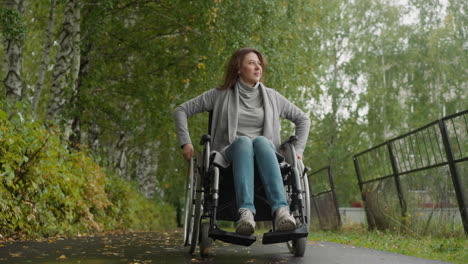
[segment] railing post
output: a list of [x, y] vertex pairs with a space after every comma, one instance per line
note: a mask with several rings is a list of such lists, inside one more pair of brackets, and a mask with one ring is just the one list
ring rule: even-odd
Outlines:
[[407, 205], [404, 196], [400, 180], [398, 168], [395, 157], [393, 151], [392, 143], [390, 140], [387, 144], [390, 159], [394, 177], [396, 187], [398, 194], [399, 201], [401, 209], [401, 213], [403, 222], [403, 225], [406, 225], [407, 219]]
[[357, 177], [362, 199], [364, 204], [364, 208], [366, 216], [368, 227], [371, 231], [372, 230], [375, 228], [375, 224], [372, 224], [375, 222], [373, 222], [368, 210], [367, 205], [367, 199], [365, 194], [364, 193], [362, 179], [361, 173], [358, 160], [356, 156], [353, 156], [353, 161]]
[[331, 166], [328, 166], [328, 176], [329, 180], [330, 188], [332, 192], [332, 196], [333, 198], [336, 211], [336, 214], [338, 222], [338, 227], [335, 229], [339, 229], [340, 228], [342, 224], [341, 222], [341, 218], [338, 205], [338, 202], [334, 185], [333, 180], [331, 169]]
[[447, 128], [445, 123], [442, 118], [439, 122], [439, 126], [441, 133], [443, 142], [445, 149], [448, 164], [457, 200], [460, 212], [460, 214], [464, 228], [465, 234], [468, 235], [468, 213], [466, 207], [464, 196], [461, 184], [460, 177], [458, 170], [454, 161], [454, 157], [452, 147], [450, 143]]

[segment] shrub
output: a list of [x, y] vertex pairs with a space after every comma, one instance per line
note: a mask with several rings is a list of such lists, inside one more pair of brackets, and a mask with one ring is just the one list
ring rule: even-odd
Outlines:
[[[18, 113], [11, 116], [0, 110], [0, 233], [4, 236], [27, 238], [43, 237], [84, 232], [93, 232], [118, 228], [146, 230], [170, 225], [171, 209], [154, 201], [150, 201], [144, 198], [131, 183], [115, 177], [110, 177], [83, 151], [71, 150], [63, 135], [57, 128], [32, 121]], [[166, 211], [163, 215], [159, 211]]]

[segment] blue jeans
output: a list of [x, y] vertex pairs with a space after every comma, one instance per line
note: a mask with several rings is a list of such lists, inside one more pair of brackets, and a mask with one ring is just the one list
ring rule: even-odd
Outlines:
[[226, 150], [226, 157], [231, 163], [233, 171], [236, 199], [238, 208], [246, 208], [250, 210], [255, 214], [254, 199], [254, 162], [256, 163], [259, 175], [263, 184], [269, 202], [273, 213], [277, 208], [288, 206], [282, 178], [274, 146], [269, 140], [262, 136], [257, 137], [253, 140], [245, 136], [240, 136]]

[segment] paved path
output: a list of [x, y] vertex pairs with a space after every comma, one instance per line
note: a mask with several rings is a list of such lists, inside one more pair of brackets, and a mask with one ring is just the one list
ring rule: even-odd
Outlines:
[[64, 239], [53, 239], [40, 242], [22, 242], [0, 243], [0, 263], [80, 263], [84, 264], [161, 263], [175, 264], [184, 263], [272, 263], [281, 263], [352, 264], [356, 263], [363, 264], [441, 264], [442, 262], [412, 257], [391, 253], [361, 248], [357, 248], [334, 243], [309, 242], [304, 258], [297, 258], [290, 254], [285, 244], [262, 245], [259, 241], [250, 247], [235, 246], [217, 242], [213, 244], [212, 253], [210, 257], [202, 259], [198, 254], [191, 255], [187, 253], [189, 249], [181, 246], [181, 232], [172, 233], [140, 233], [112, 234]]

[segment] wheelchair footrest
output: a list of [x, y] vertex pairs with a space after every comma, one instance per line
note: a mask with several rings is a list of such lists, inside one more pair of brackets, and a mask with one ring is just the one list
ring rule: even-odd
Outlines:
[[268, 244], [281, 243], [301, 238], [309, 236], [308, 235], [308, 229], [306, 224], [302, 225], [296, 229], [291, 231], [277, 232], [269, 232], [264, 234], [263, 236], [262, 243], [264, 244]]
[[215, 225], [214, 227], [210, 228], [210, 230], [208, 236], [212, 238], [214, 240], [220, 240], [224, 242], [234, 244], [246, 246], [250, 246], [252, 244], [256, 241], [256, 237], [252, 235], [250, 236], [242, 235], [237, 233], [224, 231]]

